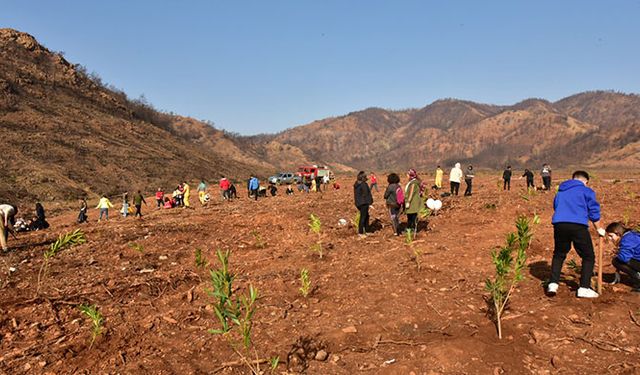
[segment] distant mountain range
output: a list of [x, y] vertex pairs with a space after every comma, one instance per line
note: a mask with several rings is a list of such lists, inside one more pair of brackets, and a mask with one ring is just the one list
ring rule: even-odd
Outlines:
[[448, 167], [457, 161], [487, 168], [502, 168], [507, 162], [517, 167], [538, 167], [545, 161], [557, 167], [572, 165], [608, 167], [636, 167], [640, 159], [640, 99], [638, 95], [598, 91], [578, 94], [553, 103], [540, 99], [529, 99], [511, 106], [497, 106], [453, 99], [439, 100], [421, 109], [394, 111], [372, 108], [338, 117], [320, 120], [275, 134], [245, 137], [229, 134], [195, 119], [159, 112], [146, 102], [128, 98], [125, 93], [103, 83], [96, 74], [88, 74], [82, 66], [69, 63], [62, 54], [50, 51], [38, 43], [31, 35], [11, 29], [0, 29], [0, 132], [3, 148], [0, 164], [0, 201], [68, 199], [99, 194], [115, 195], [127, 190], [141, 189], [150, 192], [159, 186], [170, 190], [180, 181], [187, 180], [194, 183], [201, 178], [211, 182], [224, 175], [243, 181], [250, 172], [264, 176], [305, 163], [330, 164], [334, 169], [352, 172], [358, 169], [386, 171], [411, 167], [431, 170], [438, 164]]

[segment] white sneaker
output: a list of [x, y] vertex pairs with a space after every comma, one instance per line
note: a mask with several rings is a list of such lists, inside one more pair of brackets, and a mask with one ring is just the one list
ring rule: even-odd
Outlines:
[[556, 295], [559, 285], [560, 284], [554, 283], [549, 283], [547, 287], [547, 294], [552, 295]]
[[580, 298], [595, 298], [599, 297], [599, 294], [593, 290], [594, 289], [581, 287], [577, 290], [577, 297]]

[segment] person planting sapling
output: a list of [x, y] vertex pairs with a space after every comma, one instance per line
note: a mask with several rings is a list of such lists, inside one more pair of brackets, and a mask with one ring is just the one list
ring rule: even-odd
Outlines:
[[551, 270], [551, 278], [547, 286], [547, 294], [552, 296], [557, 293], [562, 266], [572, 244], [582, 259], [582, 265], [580, 281], [580, 285], [577, 291], [577, 298], [596, 298], [600, 295], [591, 288], [591, 278], [595, 261], [594, 249], [589, 231], [588, 224], [590, 220], [596, 228], [599, 235], [605, 237], [605, 231], [600, 224], [600, 206], [596, 199], [595, 191], [588, 187], [589, 175], [586, 171], [575, 171], [571, 179], [560, 184], [558, 192], [554, 199], [554, 214], [552, 220], [554, 231], [554, 249]]
[[613, 222], [607, 226], [606, 231], [607, 236], [618, 248], [617, 256], [613, 258], [612, 263], [618, 272], [622, 272], [628, 275], [632, 282], [632, 292], [640, 292], [640, 233], [624, 227], [622, 223], [618, 222]]

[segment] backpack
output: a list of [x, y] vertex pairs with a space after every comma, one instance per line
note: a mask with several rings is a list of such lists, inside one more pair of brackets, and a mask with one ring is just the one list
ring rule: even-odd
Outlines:
[[401, 207], [403, 206], [405, 202], [404, 193], [402, 187], [399, 185], [396, 190], [396, 203]]

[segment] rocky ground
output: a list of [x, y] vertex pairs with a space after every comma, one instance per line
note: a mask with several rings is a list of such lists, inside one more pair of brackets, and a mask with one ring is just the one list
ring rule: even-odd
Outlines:
[[[380, 191], [371, 210], [375, 231], [365, 239], [359, 239], [350, 225], [339, 226], [339, 219], [350, 221], [355, 214], [349, 180], [342, 180], [343, 189], [319, 194], [280, 196], [252, 201], [243, 196], [234, 202], [217, 202], [193, 209], [153, 210], [150, 205], [143, 220], [117, 217], [98, 223], [96, 210], [91, 210], [90, 223], [77, 226], [74, 211], [51, 218], [52, 229], [20, 235], [9, 252], [1, 255], [0, 324], [0, 372], [8, 374], [118, 374], [232, 374], [251, 373], [224, 337], [206, 331], [221, 328], [213, 311], [209, 270], [195, 265], [195, 250], [201, 249], [211, 269], [218, 266], [215, 249], [231, 249], [229, 268], [235, 274], [234, 293], [246, 293], [250, 284], [260, 291], [254, 318], [252, 358], [280, 357], [274, 373], [363, 374], [639, 373], [640, 369], [640, 296], [630, 293], [627, 284], [606, 285], [602, 297], [592, 301], [575, 299], [577, 272], [565, 265], [561, 289], [555, 299], [544, 296], [542, 284], [548, 276], [553, 243], [551, 220], [553, 193], [525, 194], [523, 181], [516, 180], [510, 193], [498, 188], [497, 176], [479, 176], [473, 197], [445, 198], [442, 211], [425, 222], [412, 246], [392, 234]], [[503, 321], [504, 339], [498, 339], [494, 323], [487, 317], [485, 279], [495, 274], [489, 252], [503, 243], [517, 216], [540, 217], [528, 255], [526, 277], [516, 289]], [[607, 179], [604, 173], [591, 182], [603, 204], [604, 221], [639, 219], [637, 182]], [[37, 276], [43, 262], [43, 253], [58, 235], [78, 228], [86, 234], [87, 243], [63, 250], [52, 258], [38, 290]], [[104, 317], [104, 330], [91, 346], [91, 321], [77, 309], [81, 303], [95, 304]], [[300, 296], [300, 269], [308, 268], [313, 290], [307, 298]], [[322, 220], [321, 237], [310, 232], [308, 224], [312, 212]], [[612, 279], [611, 244], [605, 245], [605, 280]], [[324, 251], [322, 259], [309, 248], [319, 240]], [[414, 252], [420, 253], [420, 270]], [[579, 260], [573, 251], [568, 259]], [[259, 367], [268, 374], [267, 363]]]

